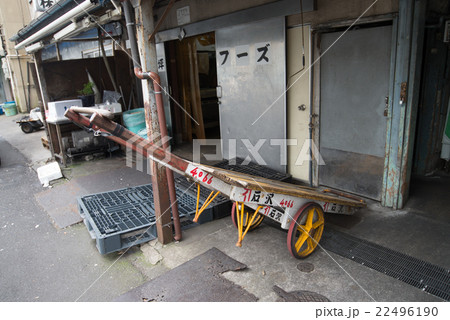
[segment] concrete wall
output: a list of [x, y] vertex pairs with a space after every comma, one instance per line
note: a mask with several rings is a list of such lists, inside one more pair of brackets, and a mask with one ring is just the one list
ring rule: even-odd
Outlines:
[[[190, 10], [190, 23], [196, 22], [219, 16], [268, 3], [277, 2], [273, 0], [230, 0], [226, 1], [220, 0], [182, 0], [180, 1], [176, 1], [170, 12], [161, 26], [160, 31], [178, 27], [177, 18], [177, 9], [189, 6]], [[161, 17], [166, 7], [162, 7], [154, 10], [157, 20]]]
[[[177, 18], [177, 9], [189, 6], [190, 10], [190, 19], [192, 23], [215, 17], [253, 7], [273, 2], [277, 2], [272, 0], [231, 0], [227, 1], [217, 0], [182, 0], [176, 2], [161, 26], [160, 30], [165, 30], [178, 27]], [[372, 0], [316, 0], [317, 11], [303, 13], [304, 22], [312, 25], [358, 18], [374, 1]], [[365, 17], [390, 13], [398, 12], [398, 0], [379, 0], [366, 12]], [[287, 26], [293, 26], [301, 23], [301, 15], [297, 14], [287, 17]], [[166, 7], [162, 7], [154, 10], [157, 20], [161, 17]]]
[[27, 62], [31, 62], [31, 56], [24, 54], [18, 55], [12, 54], [8, 54], [6, 58], [8, 62], [11, 77], [10, 81], [13, 92], [13, 96], [19, 111], [20, 112], [27, 112], [28, 96], [28, 86], [30, 86], [30, 110], [38, 106], [39, 98], [37, 88], [34, 83], [32, 76], [32, 72], [31, 68], [34, 68], [34, 64], [30, 64], [30, 71], [28, 74], [27, 67]]
[[[304, 23], [314, 25], [336, 21], [340, 21], [358, 18], [363, 12], [373, 4], [374, 0], [317, 0], [316, 2], [317, 10], [312, 12], [307, 12], [303, 14]], [[398, 12], [398, 0], [378, 0], [367, 12], [363, 17], [367, 17], [384, 14]], [[301, 24], [301, 14], [297, 14], [288, 17], [287, 22], [287, 26], [292, 26]]]
[[27, 112], [28, 90], [28, 83], [31, 87], [30, 108], [36, 107], [38, 104], [38, 96], [37, 91], [30, 73], [30, 79], [27, 79], [27, 62], [31, 60], [31, 56], [26, 55], [26, 52], [22, 49], [17, 52], [14, 48], [15, 44], [8, 40], [22, 28], [29, 23], [31, 19], [28, 0], [18, 0], [14, 1], [6, 0], [0, 0], [0, 23], [2, 26], [7, 54], [6, 58], [10, 69], [11, 79], [11, 85], [15, 101], [18, 106], [20, 112]]
[[[347, 21], [352, 22], [367, 10], [363, 17], [365, 18], [398, 12], [398, 0], [379, 0], [371, 7], [375, 0], [316, 0], [316, 10], [312, 12], [305, 12], [303, 15], [303, 23], [311, 25], [313, 28], [319, 25]], [[177, 14], [177, 9], [184, 7], [189, 6], [190, 16], [190, 23], [196, 22], [268, 3], [273, 1], [259, 1], [255, 0], [251, 1], [221, 1], [184, 0], [176, 2], [163, 24], [160, 30], [164, 30], [178, 27]], [[296, 178], [307, 182], [309, 178], [307, 165], [302, 172], [295, 171], [295, 158], [290, 157], [288, 165], [290, 173]], [[307, 83], [300, 86], [293, 86], [288, 95], [288, 107], [290, 104], [289, 99], [306, 95], [302, 90], [307, 87]], [[301, 127], [308, 128], [309, 120], [309, 116], [302, 119], [288, 119], [290, 127]], [[302, 24], [301, 14], [295, 14], [287, 17], [287, 28]], [[296, 48], [301, 48], [301, 37], [290, 37], [286, 46]], [[155, 9], [156, 17], [156, 21], [163, 14], [165, 7]], [[288, 53], [287, 60], [293, 60], [292, 55], [297, 55], [299, 52], [294, 50]], [[292, 133], [287, 137], [294, 138], [298, 132]], [[305, 77], [306, 83], [310, 80]], [[308, 107], [310, 103], [305, 103]]]

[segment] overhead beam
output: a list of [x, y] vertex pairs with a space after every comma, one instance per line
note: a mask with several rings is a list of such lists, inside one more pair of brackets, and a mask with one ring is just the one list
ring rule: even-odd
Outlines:
[[[156, 34], [155, 38], [157, 43], [178, 39], [181, 29], [183, 29], [186, 37], [193, 36], [210, 32], [223, 28], [235, 25], [243, 24], [275, 17], [284, 16], [300, 13], [301, 11], [300, 0], [282, 0], [243, 10], [204, 20], [190, 24], [159, 32]], [[303, 8], [303, 12], [309, 12], [315, 10], [315, 0], [302, 0]]]

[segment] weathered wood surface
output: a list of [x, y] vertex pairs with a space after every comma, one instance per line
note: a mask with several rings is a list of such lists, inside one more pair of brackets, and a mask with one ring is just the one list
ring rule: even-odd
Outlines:
[[357, 199], [353, 196], [350, 198], [325, 192], [315, 188], [308, 187], [267, 179], [238, 172], [215, 168], [210, 166], [196, 164], [200, 169], [205, 171], [217, 178], [229, 184], [236, 186], [264, 192], [268, 192], [313, 200], [333, 203], [355, 207], [365, 207], [366, 203], [361, 199]]

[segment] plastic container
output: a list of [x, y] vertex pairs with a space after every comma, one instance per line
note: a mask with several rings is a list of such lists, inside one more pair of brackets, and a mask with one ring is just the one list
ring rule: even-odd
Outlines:
[[17, 109], [16, 105], [14, 101], [10, 102], [7, 102], [2, 105], [2, 107], [4, 111], [6, 116], [13, 116], [17, 114]]
[[139, 130], [137, 133], [139, 136], [145, 139], [149, 138], [148, 137], [147, 133], [147, 129], [146, 128]]
[[95, 103], [95, 95], [93, 94], [91, 95], [78, 96], [78, 97], [82, 104], [82, 107], [90, 107], [94, 105]]
[[3, 104], [1, 104], [0, 107], [0, 115], [3, 115], [4, 113], [3, 108]]
[[137, 108], [139, 109], [135, 109], [123, 112], [123, 120], [126, 128], [134, 133], [138, 134], [139, 131], [146, 128], [145, 117], [145, 112], [144, 108]]

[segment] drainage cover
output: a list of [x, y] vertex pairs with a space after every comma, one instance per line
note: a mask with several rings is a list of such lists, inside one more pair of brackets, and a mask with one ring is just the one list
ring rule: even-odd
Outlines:
[[314, 265], [311, 263], [306, 262], [302, 263], [299, 263], [296, 268], [302, 272], [308, 273], [313, 271], [314, 269]]
[[343, 257], [347, 258], [399, 280], [445, 300], [450, 301], [450, 270], [432, 264], [427, 262], [370, 242], [335, 230], [328, 229], [324, 234], [320, 243], [324, 249], [335, 253]]
[[324, 296], [320, 294], [314, 292], [308, 291], [297, 291], [287, 292], [285, 291], [281, 288], [275, 285], [273, 288], [274, 292], [280, 297], [277, 301], [278, 302], [329, 302], [330, 300]]
[[308, 291], [294, 291], [293, 294], [297, 296], [300, 302], [330, 302], [330, 300], [324, 296], [320, 294], [314, 292]]

